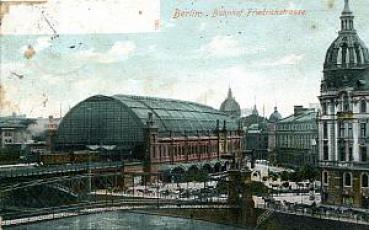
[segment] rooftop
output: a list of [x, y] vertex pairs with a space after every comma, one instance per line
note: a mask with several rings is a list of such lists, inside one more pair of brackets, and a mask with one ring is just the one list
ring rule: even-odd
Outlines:
[[8, 116], [6, 117], [0, 117], [0, 128], [27, 128], [29, 125], [34, 123], [36, 121], [33, 119], [22, 117], [12, 116]]
[[303, 111], [302, 111], [299, 113], [295, 113], [285, 118], [280, 120], [278, 123], [282, 123], [299, 122], [308, 122], [317, 118], [317, 116], [318, 112], [314, 109], [307, 109]]
[[125, 107], [129, 108], [139, 120], [143, 126], [145, 126], [150, 113], [152, 113], [155, 124], [159, 129], [159, 132], [190, 133], [192, 132], [214, 130], [217, 128], [217, 122], [219, 119], [220, 127], [221, 129], [225, 120], [226, 124], [226, 128], [229, 130], [237, 130], [238, 126], [237, 122], [224, 113], [209, 106], [203, 105], [198, 103], [180, 100], [151, 97], [124, 95], [115, 95], [110, 97], [102, 96], [95, 96], [88, 99], [85, 101], [98, 100], [102, 100], [106, 99], [119, 101]]

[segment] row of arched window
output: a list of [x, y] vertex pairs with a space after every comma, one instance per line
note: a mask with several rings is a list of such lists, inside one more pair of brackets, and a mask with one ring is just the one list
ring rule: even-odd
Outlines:
[[354, 49], [354, 47], [350, 48], [345, 42], [339, 49], [337, 55], [337, 60], [336, 60], [338, 65], [353, 64], [364, 64], [364, 54], [362, 48], [357, 45]]
[[[327, 53], [326, 60], [326, 64], [342, 65], [347, 64], [364, 64], [365, 60], [365, 55], [364, 53], [365, 51], [358, 42], [353, 47], [349, 47], [347, 41], [345, 41], [342, 45], [337, 48], [335, 47], [330, 47], [330, 48]], [[342, 30], [350, 28], [353, 28], [353, 23], [354, 22], [350, 21], [343, 20], [341, 25], [342, 29]]]
[[[344, 96], [343, 99], [342, 104], [340, 104], [338, 111], [346, 112], [350, 111], [350, 106], [349, 101], [347, 96]], [[363, 99], [359, 101], [359, 113], [366, 113], [367, 111], [367, 101]], [[328, 104], [325, 102], [321, 104], [322, 110], [322, 114], [324, 115], [328, 113]], [[333, 112], [332, 110], [331, 112]]]
[[[217, 141], [214, 141], [210, 142], [206, 142], [198, 143], [194, 142], [186, 144], [187, 145], [175, 144], [156, 144], [158, 145], [152, 147], [153, 158], [162, 157], [168, 157], [172, 155], [175, 156], [183, 155], [200, 154], [206, 154], [217, 153], [218, 151], [218, 143]], [[240, 142], [239, 140], [232, 140], [234, 141], [229, 140], [227, 147], [229, 148], [221, 151], [230, 152], [238, 151], [239, 150]], [[154, 152], [154, 148], [156, 148], [155, 150]]]
[[[353, 185], [353, 176], [351, 172], [344, 172], [343, 175], [343, 186], [346, 187], [352, 187]], [[361, 188], [369, 188], [369, 177], [368, 173], [362, 173], [360, 177], [360, 182]], [[322, 175], [323, 185], [328, 185], [328, 172], [324, 171]]]

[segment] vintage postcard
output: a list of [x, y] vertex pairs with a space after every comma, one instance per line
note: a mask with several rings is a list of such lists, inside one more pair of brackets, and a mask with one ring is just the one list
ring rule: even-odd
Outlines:
[[369, 0], [82, 0], [0, 0], [0, 229], [214, 229], [369, 229], [369, 73]]

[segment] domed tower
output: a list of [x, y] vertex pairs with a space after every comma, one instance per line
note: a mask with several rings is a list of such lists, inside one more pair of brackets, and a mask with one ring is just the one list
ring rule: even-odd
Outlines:
[[270, 123], [274, 123], [278, 122], [281, 118], [282, 120], [282, 117], [280, 113], [278, 111], [277, 107], [274, 107], [274, 112], [270, 115], [269, 120]]
[[369, 54], [368, 49], [357, 33], [354, 27], [354, 17], [353, 13], [350, 9], [348, 0], [345, 0], [345, 5], [340, 18], [341, 22], [341, 29], [338, 33], [338, 36], [330, 46], [327, 51], [323, 69], [324, 77], [321, 86], [321, 90], [327, 90], [345, 86], [353, 85], [355, 82], [355, 77], [369, 67]]
[[227, 97], [222, 103], [219, 110], [227, 114], [233, 118], [240, 118], [241, 114], [241, 111], [239, 103], [236, 101], [232, 94], [231, 88], [229, 88]]
[[268, 132], [268, 151], [270, 155], [270, 159], [272, 162], [276, 162], [277, 158], [276, 153], [276, 140], [277, 122], [282, 119], [282, 117], [278, 110], [276, 106], [274, 107], [274, 111], [270, 116], [268, 122], [267, 128]]
[[354, 16], [349, 6], [349, 1], [345, 0], [345, 4], [340, 18], [341, 22], [341, 29], [336, 40], [332, 43], [327, 52], [325, 60], [323, 72], [324, 76], [321, 83], [321, 93], [319, 97], [321, 108], [321, 112], [319, 122], [319, 142], [318, 142], [321, 165], [322, 191], [322, 201], [324, 204], [337, 205], [351, 205], [356, 208], [368, 208], [369, 200], [369, 190], [366, 185], [369, 183], [369, 168], [362, 167], [363, 163], [366, 164], [369, 162], [369, 122], [369, 112], [368, 108], [369, 98], [369, 56], [368, 49], [364, 43], [359, 37], [354, 27]]

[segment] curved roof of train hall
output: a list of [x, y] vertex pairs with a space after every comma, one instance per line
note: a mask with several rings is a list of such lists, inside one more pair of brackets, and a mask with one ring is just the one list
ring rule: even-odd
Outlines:
[[167, 132], [171, 131], [175, 133], [182, 133], [187, 132], [189, 133], [198, 131], [215, 130], [217, 125], [217, 120], [220, 120], [220, 127], [224, 126], [222, 121], [226, 121], [227, 130], [237, 130], [238, 126], [237, 123], [224, 113], [211, 107], [197, 103], [186, 101], [172, 99], [168, 99], [152, 97], [121, 95], [115, 95], [110, 98], [118, 100], [128, 108], [140, 119], [142, 124], [145, 125], [148, 119], [148, 114], [153, 113], [155, 123], [158, 127], [160, 132]]
[[231, 118], [224, 113], [209, 106], [203, 105], [198, 103], [173, 99], [168, 99], [153, 97], [126, 95], [122, 95], [118, 95], [108, 96], [98, 95], [88, 98], [80, 103], [94, 101], [115, 101], [130, 112], [130, 113], [143, 128], [145, 127], [149, 117], [149, 113], [153, 114], [154, 121], [159, 130], [159, 133], [171, 132], [175, 134], [193, 134], [204, 131], [214, 131], [217, 127], [217, 119], [220, 123], [220, 128], [224, 127], [222, 122], [226, 121], [226, 126], [227, 130], [238, 130], [238, 121]]

